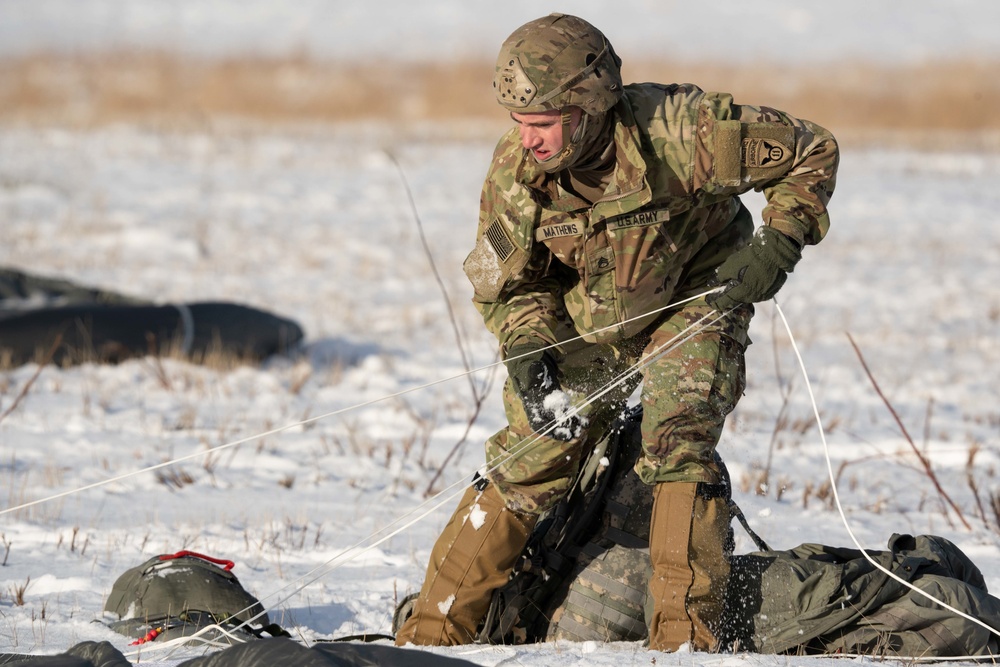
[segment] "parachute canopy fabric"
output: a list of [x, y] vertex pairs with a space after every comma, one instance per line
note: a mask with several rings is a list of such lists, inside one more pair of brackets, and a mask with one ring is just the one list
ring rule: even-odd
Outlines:
[[201, 363], [216, 355], [256, 362], [272, 355], [287, 352], [302, 340], [304, 334], [300, 326], [293, 321], [256, 308], [225, 302], [203, 302], [183, 304], [160, 304], [109, 291], [78, 285], [68, 281], [0, 268], [0, 362], [8, 366], [48, 361], [61, 365], [89, 362], [112, 363], [139, 356], [176, 354]]
[[[275, 638], [254, 641], [180, 663], [178, 667], [433, 667], [475, 667], [475, 663], [419, 650], [372, 644], [340, 643], [320, 643], [307, 648], [289, 639]], [[0, 654], [0, 664], [15, 667], [133, 667], [131, 663], [109, 642], [85, 642], [70, 648], [66, 653], [56, 656], [29, 656], [10, 654]]]
[[[761, 653], [851, 653], [887, 656], [955, 657], [997, 654], [1000, 648], [996, 635], [982, 626], [952, 612], [892, 578], [873, 565], [859, 550], [804, 543], [793, 550], [758, 552], [735, 557], [728, 601], [730, 617], [726, 625], [743, 649]], [[943, 602], [992, 627], [1000, 629], [1000, 599], [989, 595], [982, 573], [960, 549], [948, 540], [937, 536], [895, 535], [890, 538], [887, 551], [869, 551], [869, 555], [892, 573]]]
[[132, 663], [127, 660], [113, 645], [107, 642], [82, 642], [72, 647], [62, 654], [51, 656], [35, 656], [19, 654], [0, 654], [0, 665], [10, 665], [14, 667], [132, 667]]

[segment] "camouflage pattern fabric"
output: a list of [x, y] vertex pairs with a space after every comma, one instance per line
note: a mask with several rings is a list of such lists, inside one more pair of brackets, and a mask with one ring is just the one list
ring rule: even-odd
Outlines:
[[[643, 456], [634, 467], [641, 480], [649, 484], [664, 482], [705, 482], [715, 484], [720, 482], [715, 464], [715, 448], [720, 438], [725, 420], [735, 407], [745, 388], [745, 369], [744, 354], [752, 308], [740, 308], [713, 324], [720, 316], [708, 306], [694, 305], [683, 309], [655, 330], [650, 343], [651, 349], [665, 349], [675, 340], [680, 340], [646, 370], [641, 399], [644, 410], [642, 425]], [[692, 336], [683, 332], [703, 325], [708, 322], [708, 326]]]
[[602, 114], [616, 103], [622, 94], [621, 62], [607, 39], [596, 27], [574, 16], [554, 13], [519, 27], [504, 43], [498, 56], [493, 86], [498, 103], [505, 108], [522, 113], [529, 113], [577, 105], [590, 115]]
[[126, 571], [115, 581], [104, 605], [104, 611], [118, 615], [122, 620], [111, 625], [117, 632], [138, 638], [143, 636], [159, 621], [172, 619], [170, 625], [178, 627], [178, 634], [191, 634], [183, 631], [182, 626], [200, 626], [200, 613], [213, 617], [209, 622], [232, 620], [267, 626], [270, 622], [265, 611], [257, 599], [246, 591], [233, 573], [196, 555], [158, 555]]
[[556, 313], [565, 307], [577, 332], [592, 342], [617, 342], [638, 334], [651, 320], [626, 321], [703, 290], [714, 269], [728, 254], [751, 238], [753, 222], [741, 213], [738, 195], [753, 189], [763, 190], [768, 202], [762, 213], [764, 222], [805, 245], [818, 243], [830, 227], [826, 206], [834, 186], [839, 153], [832, 135], [821, 127], [772, 109], [735, 105], [729, 95], [706, 93], [692, 85], [632, 84], [615, 107], [616, 168], [604, 198], [593, 205], [561, 187], [558, 177], [544, 173], [520, 143], [516, 127], [499, 141], [483, 190], [477, 242], [464, 267], [475, 289], [474, 302], [505, 352], [524, 337], [551, 343], [558, 341]]
[[[483, 188], [477, 242], [463, 267], [475, 289], [474, 303], [504, 354], [520, 344], [554, 345], [582, 335], [583, 341], [560, 346], [561, 386], [578, 401], [711, 310], [701, 299], [673, 313], [656, 312], [669, 304], [705, 292], [717, 266], [752, 236], [755, 224], [737, 196], [754, 188], [768, 199], [762, 214], [764, 223], [805, 245], [819, 243], [829, 228], [827, 205], [834, 188], [839, 153], [833, 135], [817, 125], [770, 108], [736, 105], [728, 94], [705, 92], [693, 85], [631, 84], [610, 112], [614, 117], [615, 168], [603, 198], [592, 204], [564, 188], [558, 174], [546, 174], [521, 145], [516, 127], [499, 141]], [[708, 462], [727, 416], [744, 390], [743, 356], [752, 309], [740, 307], [644, 370], [644, 454], [636, 468], [644, 482], [717, 482]], [[504, 392], [509, 426], [487, 442], [487, 461], [497, 468], [489, 475], [514, 509], [541, 513], [568, 490], [582, 455], [620, 411], [620, 403], [641, 378], [635, 377], [619, 393], [583, 410], [595, 434], [567, 444], [534, 435], [510, 386]]]
[[644, 610], [648, 594], [649, 566], [648, 548], [643, 551], [613, 543], [586, 560], [586, 567], [578, 567], [572, 574], [572, 579], [564, 600], [556, 610], [545, 638], [546, 641], [640, 641], [647, 638], [648, 631]]
[[588, 422], [587, 434], [569, 443], [534, 433], [509, 379], [504, 388], [504, 400], [508, 425], [487, 441], [487, 475], [514, 510], [538, 514], [551, 508], [571, 488], [582, 460], [621, 413], [631, 392], [643, 379], [642, 402], [643, 451], [635, 470], [646, 484], [669, 481], [719, 482], [713, 454], [727, 415], [732, 411], [745, 386], [744, 353], [752, 307], [744, 307], [723, 315], [703, 303], [695, 302], [674, 312], [647, 331], [619, 344], [591, 345], [575, 341], [556, 349], [562, 388], [574, 399], [580, 402], [625, 373], [633, 365], [644, 360], [649, 363], [642, 374], [633, 375], [612, 392], [580, 410]]
[[549, 620], [544, 635], [545, 641], [640, 641], [648, 636], [647, 624], [648, 582], [650, 574], [649, 540], [652, 493], [648, 485], [642, 482], [631, 467], [641, 452], [641, 428], [632, 411], [619, 425], [618, 452], [612, 467], [612, 480], [603, 498], [603, 512], [582, 547], [566, 580], [552, 595], [545, 616]]

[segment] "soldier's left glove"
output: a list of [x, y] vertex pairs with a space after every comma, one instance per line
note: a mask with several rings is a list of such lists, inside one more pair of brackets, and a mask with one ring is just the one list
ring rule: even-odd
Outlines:
[[742, 304], [754, 303], [769, 300], [779, 291], [801, 257], [801, 248], [797, 242], [771, 227], [763, 226], [758, 228], [748, 245], [729, 256], [716, 270], [716, 280], [714, 284], [723, 286], [724, 290], [709, 295], [706, 299], [710, 305], [723, 312]]
[[557, 377], [557, 367], [551, 355], [531, 344], [512, 348], [505, 363], [514, 388], [521, 400], [532, 430], [540, 434], [548, 430], [545, 435], [554, 439], [567, 442], [578, 437], [585, 422], [581, 416], [574, 413], [567, 394], [562, 390]]

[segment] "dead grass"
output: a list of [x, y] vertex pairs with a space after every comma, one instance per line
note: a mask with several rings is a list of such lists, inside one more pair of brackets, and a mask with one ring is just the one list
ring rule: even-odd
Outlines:
[[[451, 64], [322, 62], [303, 58], [203, 61], [153, 53], [121, 53], [78, 57], [44, 55], [0, 62], [0, 122], [55, 123], [81, 127], [119, 122], [149, 122], [176, 128], [201, 128], [216, 121], [232, 119], [268, 123], [335, 123], [372, 120], [395, 121], [402, 125], [431, 120], [468, 119], [484, 121], [491, 129], [506, 122], [505, 114], [493, 103], [490, 62], [460, 62]], [[626, 63], [625, 78], [630, 81], [691, 81], [705, 89], [731, 92], [739, 102], [770, 105], [822, 124], [840, 136], [847, 134], [890, 140], [921, 141], [932, 135], [961, 136], [967, 142], [997, 144], [1000, 133], [1000, 83], [997, 62], [956, 61], [895, 67], [859, 63], [820, 67], [697, 64], [664, 62]]]
[[[387, 64], [351, 65], [317, 62], [301, 58], [274, 60], [201, 61], [180, 59], [161, 54], [117, 54], [75, 58], [40, 56], [0, 63], [0, 120], [53, 121], [84, 125], [141, 120], [163, 121], [181, 125], [197, 125], [214, 119], [237, 118], [269, 122], [339, 122], [370, 119], [403, 120], [478, 116], [490, 111], [497, 118], [496, 109], [485, 106], [480, 99], [489, 95], [490, 75], [488, 66], [431, 67]], [[476, 83], [487, 82], [480, 95], [475, 94]]]

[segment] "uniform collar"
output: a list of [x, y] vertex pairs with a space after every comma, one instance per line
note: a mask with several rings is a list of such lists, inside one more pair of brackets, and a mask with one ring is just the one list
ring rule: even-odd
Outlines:
[[[637, 209], [651, 201], [652, 191], [646, 179], [647, 165], [641, 149], [638, 127], [626, 93], [611, 112], [614, 116], [614, 140], [616, 147], [616, 162], [613, 176], [604, 198], [592, 207], [608, 217]], [[562, 188], [556, 175], [542, 171], [525, 148], [521, 155], [517, 169], [516, 181], [534, 191], [546, 208], [567, 212], [590, 208], [590, 203]]]

